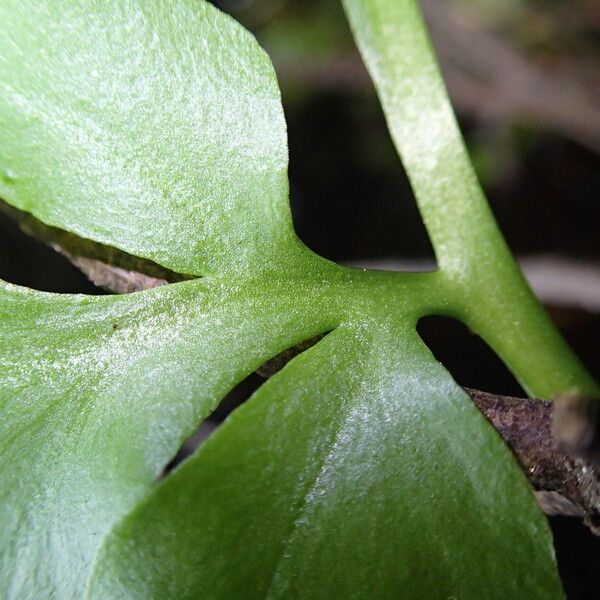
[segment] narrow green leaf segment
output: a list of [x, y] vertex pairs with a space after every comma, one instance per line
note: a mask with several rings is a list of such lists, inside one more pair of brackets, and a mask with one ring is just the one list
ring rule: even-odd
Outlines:
[[418, 205], [434, 247], [449, 303], [448, 313], [465, 321], [489, 343], [506, 363], [526, 390], [534, 396], [549, 399], [559, 391], [572, 388], [597, 395], [599, 387], [587, 374], [555, 329], [526, 284], [497, 226], [471, 165], [446, 92], [416, 0], [343, 0], [355, 38], [380, 96], [390, 131], [412, 184]]
[[[287, 154], [283, 113], [271, 64], [249, 33], [202, 0], [83, 0], [0, 0], [0, 198], [46, 223], [199, 278], [127, 296], [95, 297], [48, 294], [0, 283], [0, 598], [204, 598], [561, 598], [549, 529], [507, 448], [415, 333], [417, 319], [428, 314], [449, 314], [467, 321], [493, 346], [529, 390], [544, 397], [570, 389], [597, 390], [526, 287], [498, 231], [470, 167], [414, 0], [346, 0], [345, 5], [357, 40], [380, 93], [393, 136], [408, 171], [441, 267], [436, 273], [376, 273], [343, 268], [312, 254], [294, 235], [287, 196]], [[284, 349], [324, 332], [331, 332], [274, 376], [175, 472], [156, 482], [174, 452], [236, 383]]]

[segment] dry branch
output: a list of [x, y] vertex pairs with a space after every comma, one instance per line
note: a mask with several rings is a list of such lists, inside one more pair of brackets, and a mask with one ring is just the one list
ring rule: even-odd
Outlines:
[[[597, 430], [591, 416], [593, 412], [582, 407], [595, 407], [597, 403], [581, 398], [573, 397], [559, 398], [553, 403], [532, 399], [514, 398], [468, 389], [466, 391], [511, 449], [535, 490], [541, 506], [548, 515], [558, 514], [584, 517], [586, 523], [594, 533], [600, 534], [600, 473], [592, 457], [587, 459], [578, 456], [572, 451], [574, 447], [581, 451], [579, 435], [574, 432], [593, 432], [586, 437], [585, 448], [591, 447], [597, 435]], [[564, 448], [560, 441], [566, 433], [572, 442], [570, 453]]]

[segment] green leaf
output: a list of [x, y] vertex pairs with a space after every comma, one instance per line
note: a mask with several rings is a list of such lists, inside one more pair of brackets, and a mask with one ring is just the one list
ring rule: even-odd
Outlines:
[[281, 260], [293, 234], [287, 198], [287, 152], [285, 126], [279, 91], [270, 61], [246, 30], [205, 2], [186, 0], [109, 1], [57, 2], [30, 0], [1, 0], [0, 9], [0, 197], [49, 224], [154, 261], [170, 269], [192, 275], [211, 273], [220, 267]]
[[[471, 177], [418, 12], [409, 0], [346, 2], [353, 25], [382, 93], [388, 115], [405, 110], [417, 140], [430, 140], [422, 129], [434, 124], [451, 159], [429, 167], [423, 147], [399, 144], [441, 263], [436, 273], [371, 273], [341, 268], [314, 255], [294, 236], [287, 199], [285, 128], [271, 64], [247, 32], [202, 0], [89, 0], [73, 3], [51, 0], [0, 0], [0, 196], [45, 223], [158, 263], [177, 272], [205, 277], [121, 297], [61, 296], [0, 284], [0, 596], [10, 598], [118, 597], [440, 597], [561, 596], [548, 530], [525, 479], [500, 439], [424, 347], [414, 331], [420, 316], [449, 313], [477, 326], [529, 388], [546, 395], [574, 387], [591, 390], [595, 386], [558, 336], [525, 286]], [[180, 445], [237, 382], [284, 349], [329, 330], [333, 332], [288, 365], [227, 421], [195, 456], [161, 482], [155, 481]], [[442, 119], [410, 121], [421, 104], [426, 114], [439, 103]], [[392, 60], [405, 43], [413, 60]], [[481, 247], [473, 240], [487, 232], [492, 242]], [[400, 85], [404, 80], [422, 82], [413, 89]]]
[[[55, 593], [59, 598], [80, 598], [95, 549], [111, 526], [139, 500], [184, 440], [233, 385], [271, 357], [291, 345], [334, 326], [314, 300], [324, 294], [307, 278], [302, 282], [226, 282], [213, 278], [167, 286], [128, 296], [85, 297], [59, 296], [30, 291], [4, 283], [0, 289], [0, 321], [2, 325], [0, 375], [2, 394], [0, 398], [0, 587], [3, 597], [42, 598]], [[292, 303], [291, 290], [303, 300]]]
[[434, 359], [411, 328], [377, 322], [343, 325], [290, 363], [226, 421], [191, 460], [187, 461], [111, 533], [100, 553], [90, 591], [90, 598], [283, 598], [470, 598], [561, 597], [560, 581], [550, 559], [553, 543], [544, 519], [532, 501], [532, 494], [504, 447], [465, 394]]

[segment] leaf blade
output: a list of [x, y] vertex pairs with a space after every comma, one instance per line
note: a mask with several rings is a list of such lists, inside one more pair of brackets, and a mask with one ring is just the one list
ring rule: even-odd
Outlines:
[[[267, 283], [257, 293], [255, 281], [233, 284], [207, 278], [124, 296], [91, 297], [44, 294], [5, 284], [0, 285], [0, 382], [0, 589], [11, 598], [47, 597], [80, 598], [97, 545], [117, 519], [127, 513], [144, 494], [183, 441], [233, 385], [273, 355], [311, 335], [332, 327], [336, 322], [315, 301], [323, 294], [314, 283]], [[295, 296], [305, 299], [299, 306]]]
[[1, 0], [0, 13], [0, 196], [15, 207], [32, 213], [43, 222], [154, 261], [174, 271], [193, 276], [247, 263], [253, 255], [270, 265], [295, 244], [287, 199], [287, 155], [286, 130], [278, 87], [270, 61], [253, 38], [240, 25], [204, 1], [176, 0], [168, 5], [158, 0], [124, 2], [92, 0], [68, 6], [61, 2]]
[[[528, 485], [498, 437], [466, 397], [410, 330], [377, 332], [372, 322], [369, 329], [345, 324], [288, 364], [211, 436], [198, 453], [171, 475], [112, 532], [99, 554], [91, 584], [89, 598], [201, 597], [206, 598], [424, 598], [468, 597], [505, 598], [521, 594], [536, 598], [563, 597], [554, 564], [551, 536]], [[391, 342], [399, 354], [392, 357], [388, 351]]]

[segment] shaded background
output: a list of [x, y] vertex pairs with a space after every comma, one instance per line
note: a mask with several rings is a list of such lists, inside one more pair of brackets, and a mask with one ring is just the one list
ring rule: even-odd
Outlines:
[[[422, 0], [447, 84], [479, 176], [511, 248], [529, 266], [527, 272], [560, 329], [595, 376], [600, 379], [600, 2], [595, 0]], [[374, 91], [356, 51], [339, 3], [331, 0], [223, 0], [215, 3], [253, 31], [272, 57], [279, 77], [289, 130], [291, 196], [296, 232], [315, 251], [338, 262], [393, 268], [417, 268], [432, 261], [433, 255], [404, 173], [392, 145]], [[431, 318], [422, 321], [419, 331], [460, 384], [498, 393], [521, 394], [521, 388], [489, 349], [461, 325], [449, 319]], [[9, 219], [0, 214], [0, 278], [47, 291], [101, 293], [62, 257], [21, 233]], [[600, 541], [574, 519], [552, 518], [560, 570], [570, 600], [597, 598], [600, 587]], [[213, 417], [217, 422], [261, 383], [253, 375], [228, 398]]]

